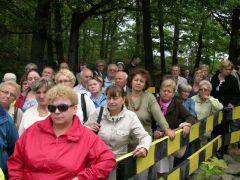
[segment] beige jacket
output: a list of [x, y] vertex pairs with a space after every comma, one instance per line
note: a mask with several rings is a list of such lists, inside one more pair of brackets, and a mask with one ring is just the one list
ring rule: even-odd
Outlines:
[[[117, 158], [118, 157], [128, 152], [128, 146], [130, 138], [130, 136], [137, 140], [137, 142], [139, 142], [138, 146], [135, 148], [143, 147], [149, 150], [150, 145], [152, 140], [151, 136], [145, 131], [140, 121], [135, 113], [126, 109], [126, 107], [124, 107], [122, 111], [116, 116], [110, 116], [110, 114], [107, 108], [104, 108], [103, 115], [102, 113], [101, 127], [98, 133], [99, 136], [115, 154]], [[100, 108], [98, 108], [89, 118], [85, 125], [89, 127], [97, 120], [99, 114]]]

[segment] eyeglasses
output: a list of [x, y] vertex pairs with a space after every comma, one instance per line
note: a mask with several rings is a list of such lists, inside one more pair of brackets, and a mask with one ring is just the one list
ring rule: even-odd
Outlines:
[[75, 105], [60, 104], [58, 105], [54, 106], [56, 105], [48, 105], [48, 111], [52, 113], [56, 113], [55, 112], [57, 108], [60, 112], [65, 112], [71, 107]]
[[9, 95], [10, 95], [11, 98], [16, 98], [15, 94], [12, 93], [8, 91], [0, 90], [0, 91], [6, 95], [6, 96]]
[[61, 80], [57, 81], [57, 84], [60, 84], [58, 83], [62, 84], [71, 82], [71, 80]]
[[203, 91], [206, 92], [210, 90], [208, 89], [200, 88], [199, 91]]

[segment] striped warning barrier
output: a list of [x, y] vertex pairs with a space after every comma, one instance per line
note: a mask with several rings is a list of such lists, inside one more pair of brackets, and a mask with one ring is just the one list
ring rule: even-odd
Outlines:
[[[152, 166], [157, 162], [166, 156], [170, 155], [178, 150], [183, 146], [203, 136], [207, 132], [211, 131], [216, 125], [220, 124], [223, 120], [223, 113], [224, 112], [220, 111], [192, 125], [189, 136], [185, 138], [183, 137], [181, 128], [175, 132], [175, 140], [170, 140], [167, 136], [153, 142], [150, 147], [147, 157], [143, 158], [133, 158], [131, 153], [125, 154], [127, 155], [122, 156], [117, 159], [117, 179], [127, 179], [137, 174], [138, 174]], [[210, 158], [215, 151], [221, 147], [222, 143], [222, 137], [218, 136], [216, 141], [216, 138], [205, 146], [206, 147], [204, 158], [202, 158], [203, 155], [199, 155], [200, 157], [198, 161], [199, 163], [203, 159]], [[223, 145], [229, 144], [240, 141], [240, 132], [236, 131], [225, 135], [225, 137], [223, 141]], [[240, 119], [240, 107], [235, 107], [230, 114], [232, 120]], [[178, 167], [180, 170], [175, 169], [177, 174], [177, 171], [179, 171], [179, 177], [182, 177], [184, 173], [184, 175], [190, 175], [189, 173], [192, 173], [194, 168], [190, 167], [187, 174], [185, 170], [183, 174], [181, 169], [182, 167]], [[187, 166], [188, 162], [184, 162], [181, 166]], [[200, 149], [200, 150], [196, 152], [199, 152], [204, 149]], [[213, 142], [217, 141], [217, 145]], [[174, 176], [169, 174], [169, 177]], [[194, 163], [191, 164], [194, 165]]]

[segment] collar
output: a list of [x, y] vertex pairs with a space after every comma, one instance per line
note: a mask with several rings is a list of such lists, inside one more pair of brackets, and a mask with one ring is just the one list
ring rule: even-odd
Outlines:
[[[72, 125], [65, 134], [61, 135], [62, 136], [67, 138], [67, 140], [74, 142], [78, 142], [80, 140], [82, 133], [82, 126], [79, 119], [76, 115], [74, 115]], [[37, 123], [38, 128], [40, 128], [43, 132], [48, 133], [52, 135], [56, 136], [54, 132], [52, 127], [52, 123], [53, 123], [50, 115], [43, 121], [39, 121], [38, 125]]]
[[115, 116], [111, 116], [109, 111], [108, 108], [105, 108], [105, 112], [104, 115], [105, 115], [107, 120], [111, 121], [115, 121], [116, 122], [123, 118], [124, 117], [127, 110], [126, 106], [124, 105], [123, 109], [122, 110], [119, 114]]

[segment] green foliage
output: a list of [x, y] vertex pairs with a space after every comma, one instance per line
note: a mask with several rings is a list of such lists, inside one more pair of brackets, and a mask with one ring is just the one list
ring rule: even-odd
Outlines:
[[198, 174], [197, 179], [200, 180], [206, 179], [211, 176], [214, 175], [221, 175], [223, 174], [223, 170], [228, 167], [227, 166], [227, 165], [225, 161], [221, 159], [219, 159], [215, 157], [212, 158], [208, 161], [207, 162], [203, 162], [200, 167], [200, 168], [202, 171]]

